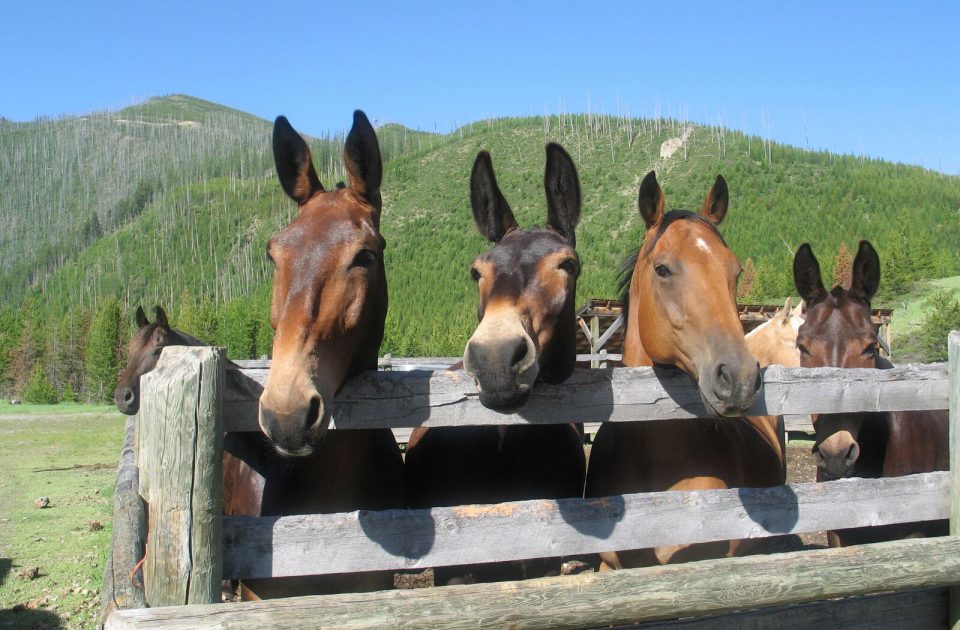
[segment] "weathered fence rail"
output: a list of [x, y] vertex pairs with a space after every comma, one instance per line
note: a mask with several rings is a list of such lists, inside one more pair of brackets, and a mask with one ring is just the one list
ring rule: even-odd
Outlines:
[[[336, 427], [350, 429], [522, 424], [543, 424], [590, 421], [625, 422], [703, 417], [710, 415], [704, 410], [696, 384], [680, 370], [649, 368], [610, 368], [602, 369], [577, 369], [567, 381], [558, 385], [538, 384], [528, 404], [518, 414], [502, 414], [483, 407], [474, 379], [462, 371], [367, 372], [351, 380], [337, 395], [333, 421]], [[813, 369], [771, 366], [763, 370], [763, 387], [748, 415], [767, 415], [852, 412], [868, 409], [887, 411], [948, 408], [948, 364], [909, 365], [888, 370], [823, 368]], [[248, 368], [230, 377], [232, 382], [225, 399], [225, 431], [258, 431], [257, 404], [269, 368]]]
[[[153, 518], [154, 502], [150, 501], [151, 527], [165, 528], [166, 548], [155, 550], [154, 562], [167, 567], [159, 579], [178, 586], [162, 596], [146, 596], [153, 606], [218, 600], [207, 590], [193, 597], [179, 585], [195, 580], [207, 586], [222, 561], [224, 577], [282, 576], [389, 568], [398, 569], [579, 553], [731, 538], [754, 538], [822, 529], [951, 518], [953, 537], [902, 541], [834, 551], [811, 551], [505, 584], [304, 598], [249, 604], [113, 611], [106, 627], [181, 627], [217, 624], [264, 628], [299, 622], [318, 627], [500, 627], [589, 627], [809, 602], [827, 598], [960, 583], [960, 482], [959, 333], [952, 333], [950, 370], [944, 365], [910, 366], [890, 370], [766, 369], [762, 394], [751, 412], [759, 415], [876, 410], [951, 409], [951, 471], [880, 480], [850, 480], [759, 489], [626, 495], [591, 500], [533, 501], [483, 506], [270, 518], [220, 518], [211, 508], [220, 499], [200, 486], [219, 486], [219, 468], [198, 450], [220, 454], [221, 444], [202, 433], [256, 429], [256, 401], [267, 366], [227, 370], [224, 388], [204, 385], [223, 360], [204, 348], [164, 352], [156, 377], [166, 391], [153, 416], [140, 415], [140, 455], [152, 477], [171, 477], [173, 491], [183, 494], [171, 519]], [[340, 393], [334, 415], [336, 428], [441, 426], [579, 421], [628, 421], [694, 417], [703, 413], [696, 388], [677, 372], [648, 369], [578, 370], [564, 386], [538, 387], [530, 404], [518, 416], [490, 413], [478, 403], [473, 381], [461, 372], [393, 372], [362, 375]], [[179, 439], [161, 446], [142, 428], [147, 424], [174, 424], [162, 432]], [[199, 506], [202, 518], [180, 516], [187, 505]], [[878, 606], [871, 619], [890, 624], [897, 616], [877, 618]]]

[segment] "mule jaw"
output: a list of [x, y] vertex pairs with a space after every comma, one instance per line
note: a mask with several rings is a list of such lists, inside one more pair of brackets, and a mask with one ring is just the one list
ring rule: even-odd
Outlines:
[[465, 347], [463, 364], [464, 370], [476, 379], [479, 387], [479, 400], [485, 407], [498, 411], [508, 412], [524, 406], [528, 401], [539, 372], [537, 345], [522, 324], [516, 312], [505, 311], [498, 313], [488, 313], [484, 318]]

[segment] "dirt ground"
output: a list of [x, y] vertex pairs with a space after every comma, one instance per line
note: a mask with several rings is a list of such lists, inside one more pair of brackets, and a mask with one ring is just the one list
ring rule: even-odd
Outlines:
[[[816, 466], [810, 454], [812, 443], [805, 435], [796, 435], [794, 440], [787, 444], [787, 482], [791, 484], [814, 482], [816, 478]], [[776, 552], [785, 552], [827, 547], [826, 532], [819, 531], [795, 536], [788, 536], [777, 540], [774, 546]], [[429, 569], [424, 571], [408, 572], [397, 572], [394, 579], [395, 587], [405, 589], [433, 586], [433, 571]], [[575, 561], [564, 566], [564, 572], [577, 573], [590, 569], [589, 564], [579, 561]], [[589, 456], [589, 444], [586, 450]]]

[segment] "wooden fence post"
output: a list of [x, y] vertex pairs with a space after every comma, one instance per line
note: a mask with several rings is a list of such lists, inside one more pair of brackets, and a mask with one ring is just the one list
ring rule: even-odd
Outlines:
[[[960, 536], [960, 331], [952, 331], [948, 338], [949, 376], [949, 441], [951, 488], [950, 534], [954, 536]], [[950, 624], [955, 630], [960, 629], [960, 584], [952, 587], [950, 591]]]
[[222, 413], [225, 372], [224, 349], [204, 347], [168, 347], [163, 352], [156, 369], [141, 378], [141, 405], [137, 438], [140, 474], [140, 494], [148, 504], [148, 530], [143, 571], [146, 601], [151, 607], [220, 602], [222, 567]]
[[591, 359], [591, 368], [595, 368], [599, 367], [599, 362], [596, 357], [599, 350], [599, 341], [600, 337], [599, 322], [599, 317], [596, 315], [592, 315], [590, 322], [590, 343], [591, 355], [595, 355]]

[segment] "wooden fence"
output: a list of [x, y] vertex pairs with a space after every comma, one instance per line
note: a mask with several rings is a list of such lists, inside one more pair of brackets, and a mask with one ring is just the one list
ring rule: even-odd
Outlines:
[[[225, 370], [221, 351], [207, 348], [166, 349], [156, 370], [144, 377], [136, 441], [129, 426], [119, 475], [114, 540], [104, 592], [106, 627], [276, 627], [293, 624], [342, 628], [405, 627], [478, 627], [581, 628], [746, 611], [721, 623], [786, 625], [804, 620], [857, 618], [861, 623], [925, 625], [947, 622], [946, 588], [960, 583], [960, 332], [950, 337], [950, 363], [872, 370], [766, 368], [763, 389], [749, 413], [763, 415], [951, 408], [951, 471], [892, 478], [789, 485], [776, 488], [634, 494], [587, 500], [526, 501], [496, 505], [262, 518], [220, 517], [220, 465], [223, 431], [257, 430], [257, 401], [267, 366]], [[272, 577], [384, 569], [397, 570], [739, 538], [758, 538], [811, 531], [950, 518], [951, 537], [890, 542], [838, 550], [819, 550], [514, 582], [219, 605], [220, 579]], [[583, 421], [621, 422], [694, 417], [704, 414], [696, 387], [684, 374], [650, 368], [578, 370], [564, 385], [537, 387], [529, 404], [518, 414], [498, 414], [480, 406], [474, 381], [462, 372], [376, 372], [352, 380], [337, 397], [335, 428], [442, 426]], [[146, 554], [143, 593], [120, 584], [143, 549]], [[139, 494], [132, 496], [131, 472], [133, 450], [138, 451]], [[953, 624], [960, 618], [960, 591], [951, 594]], [[837, 603], [828, 599], [869, 595]]]

